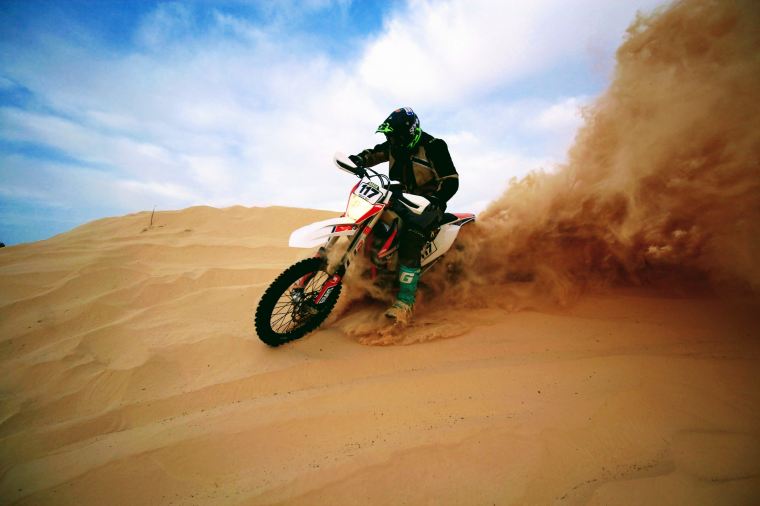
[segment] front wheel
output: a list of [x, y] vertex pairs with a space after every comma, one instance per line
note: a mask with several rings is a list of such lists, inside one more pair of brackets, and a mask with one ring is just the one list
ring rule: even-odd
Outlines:
[[265, 291], [256, 309], [254, 321], [257, 334], [262, 341], [271, 346], [277, 346], [299, 338], [316, 329], [328, 316], [336, 304], [342, 287], [340, 276], [327, 274], [325, 260], [320, 258], [308, 258], [295, 263], [280, 274]]

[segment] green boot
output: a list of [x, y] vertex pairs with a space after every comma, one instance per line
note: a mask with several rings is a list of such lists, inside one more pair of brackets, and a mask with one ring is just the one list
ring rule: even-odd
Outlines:
[[408, 323], [412, 315], [416, 292], [421, 270], [420, 268], [414, 268], [401, 265], [399, 271], [399, 291], [395, 303], [385, 312], [385, 316], [395, 320], [400, 323]]

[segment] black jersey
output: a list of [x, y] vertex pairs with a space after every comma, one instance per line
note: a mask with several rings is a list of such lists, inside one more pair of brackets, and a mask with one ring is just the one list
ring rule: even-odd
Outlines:
[[459, 187], [458, 176], [445, 142], [422, 131], [420, 140], [414, 149], [393, 149], [388, 141], [363, 151], [359, 154], [365, 161], [366, 166], [373, 166], [385, 162], [389, 162], [389, 177], [393, 180], [400, 182], [406, 192], [427, 197], [432, 197], [443, 205], [455, 194]]

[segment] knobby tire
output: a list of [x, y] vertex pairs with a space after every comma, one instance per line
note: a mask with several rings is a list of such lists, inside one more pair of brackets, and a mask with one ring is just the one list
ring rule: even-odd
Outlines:
[[[257, 335], [266, 344], [274, 347], [300, 338], [314, 330], [327, 318], [337, 302], [342, 286], [342, 282], [335, 286], [324, 302], [318, 305], [314, 304], [314, 299], [330, 276], [325, 270], [326, 266], [324, 259], [314, 257], [302, 260], [292, 265], [280, 274], [265, 291], [256, 309], [254, 323]], [[311, 275], [304, 287], [302, 294], [294, 290], [298, 282], [308, 275]]]

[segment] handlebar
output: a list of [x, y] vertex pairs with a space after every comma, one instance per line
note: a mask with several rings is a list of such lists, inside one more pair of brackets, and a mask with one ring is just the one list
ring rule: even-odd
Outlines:
[[387, 189], [390, 185], [390, 178], [380, 173], [369, 167], [357, 165], [356, 162], [340, 152], [336, 152], [333, 159], [334, 163], [342, 170], [352, 174], [360, 178], [366, 177], [379, 179], [382, 187]]
[[[399, 183], [392, 183], [389, 177], [369, 167], [359, 166], [354, 166], [350, 172], [360, 178], [378, 179], [382, 188], [391, 192], [393, 200], [400, 202], [414, 213], [417, 213], [416, 209], [420, 209], [421, 205], [405, 197], [403, 185]], [[348, 169], [348, 167], [342, 165], [340, 166]]]
[[392, 185], [389, 177], [381, 173], [380, 173], [369, 167], [363, 167], [359, 166], [357, 171], [355, 173], [357, 177], [362, 178], [367, 177], [371, 179], [374, 178], [379, 178], [382, 188], [388, 188]]

